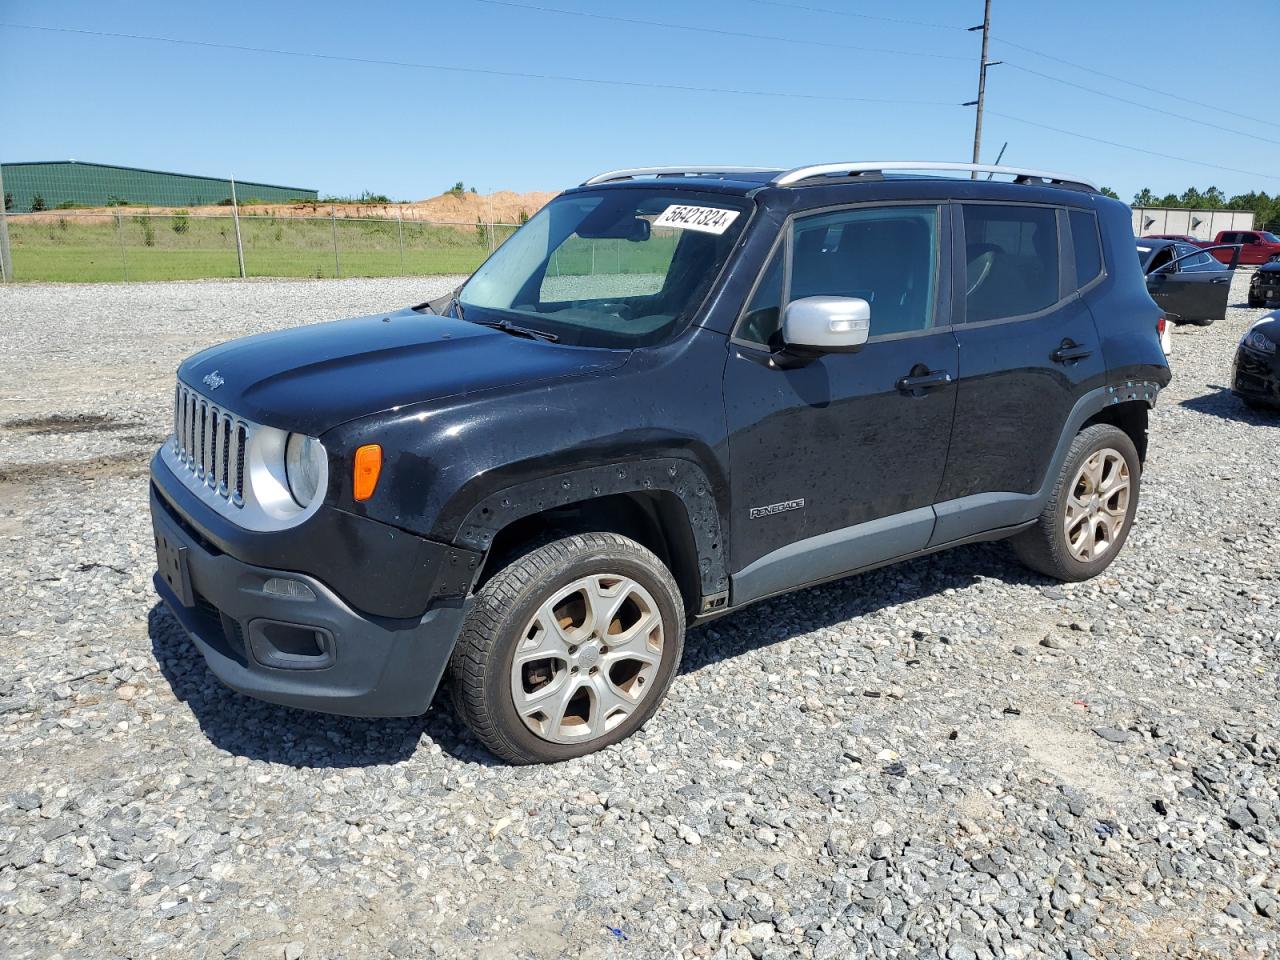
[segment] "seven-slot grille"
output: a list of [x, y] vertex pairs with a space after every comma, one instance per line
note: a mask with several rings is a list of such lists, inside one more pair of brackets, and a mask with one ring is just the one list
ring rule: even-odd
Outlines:
[[175, 395], [174, 444], [179, 461], [189, 469], [196, 483], [202, 483], [236, 506], [243, 506], [245, 474], [245, 452], [251, 428], [249, 424], [179, 382]]

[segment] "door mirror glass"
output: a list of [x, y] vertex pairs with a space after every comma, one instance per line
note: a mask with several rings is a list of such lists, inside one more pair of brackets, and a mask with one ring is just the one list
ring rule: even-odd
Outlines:
[[783, 337], [786, 347], [814, 353], [850, 352], [860, 349], [870, 337], [871, 307], [866, 299], [855, 297], [827, 296], [810, 296], [795, 300], [786, 307], [783, 324]]

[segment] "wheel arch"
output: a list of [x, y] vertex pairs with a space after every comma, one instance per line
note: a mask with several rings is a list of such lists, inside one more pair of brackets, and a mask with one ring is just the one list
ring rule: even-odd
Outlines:
[[1137, 450], [1140, 463], [1145, 465], [1148, 446], [1149, 404], [1144, 400], [1131, 400], [1125, 402], [1108, 405], [1095, 413], [1083, 422], [1076, 432], [1081, 432], [1091, 426], [1098, 424], [1108, 424], [1116, 427], [1128, 435]]
[[687, 460], [663, 459], [594, 467], [528, 481], [491, 493], [472, 507], [459, 527], [454, 543], [486, 554], [474, 587], [479, 588], [502, 564], [529, 546], [563, 534], [604, 531], [626, 535], [653, 551], [672, 571], [690, 616], [717, 607], [717, 597], [727, 596], [726, 547], [715, 497], [704, 472]]

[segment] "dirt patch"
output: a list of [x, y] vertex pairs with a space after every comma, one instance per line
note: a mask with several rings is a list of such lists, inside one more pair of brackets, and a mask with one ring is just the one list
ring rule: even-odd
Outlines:
[[1119, 806], [1139, 799], [1133, 790], [1132, 779], [1108, 759], [1105, 752], [1107, 746], [1089, 729], [1074, 726], [1050, 716], [1022, 714], [996, 727], [1006, 741], [1017, 744], [1026, 750], [1029, 761], [1050, 776], [1112, 806]]
[[26, 418], [8, 421], [0, 425], [5, 430], [16, 433], [42, 435], [76, 433], [113, 432], [139, 426], [136, 421], [124, 421], [105, 415], [83, 414], [69, 415], [55, 414], [49, 416]]
[[59, 461], [39, 463], [21, 463], [0, 467], [0, 489], [7, 484], [31, 484], [42, 480], [59, 478], [89, 480], [145, 476], [148, 469], [149, 454], [141, 451], [129, 451], [77, 461]]

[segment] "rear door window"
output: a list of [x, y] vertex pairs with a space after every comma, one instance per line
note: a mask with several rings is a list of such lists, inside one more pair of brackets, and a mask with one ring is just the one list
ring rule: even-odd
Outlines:
[[1055, 208], [999, 204], [962, 204], [966, 251], [966, 319], [969, 324], [1036, 313], [1052, 306], [1059, 301], [1060, 253]]

